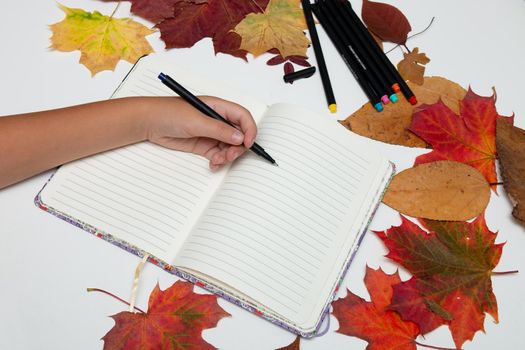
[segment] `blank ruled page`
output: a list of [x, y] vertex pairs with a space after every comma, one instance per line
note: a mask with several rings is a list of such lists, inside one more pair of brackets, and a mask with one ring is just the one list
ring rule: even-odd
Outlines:
[[162, 259], [169, 259], [186, 238], [187, 232], [220, 180], [212, 178], [206, 160], [188, 154], [170, 151], [149, 143], [142, 143], [97, 155], [62, 167], [42, 194], [42, 199], [46, 205], [63, 212], [99, 230], [142, 249]]
[[276, 160], [279, 166], [273, 166], [250, 154], [246, 155], [232, 166], [223, 183], [175, 260], [178, 264], [214, 277], [292, 320], [304, 322], [311, 317], [322, 291], [326, 294], [327, 275], [333, 276], [334, 266], [338, 261], [340, 265], [347, 256], [340, 255], [340, 250], [346, 241], [353, 243], [359, 232], [347, 233], [354, 223], [365, 219], [363, 207], [370, 205], [372, 195], [368, 189], [377, 190], [378, 177], [382, 177], [389, 162], [365, 148], [338, 124], [319, 123], [319, 116], [312, 116], [308, 112], [277, 104], [269, 110], [260, 124], [257, 140]]
[[[145, 142], [110, 151], [74, 162], [61, 167], [41, 193], [41, 200], [47, 206], [68, 216], [72, 219], [145, 251], [169, 263], [173, 262], [174, 256], [201, 212], [225, 175], [226, 169], [214, 173], [209, 170], [207, 160], [199, 156], [167, 149]], [[263, 103], [199, 76], [183, 67], [174, 67], [172, 62], [160, 56], [151, 55], [139, 61], [115, 92], [111, 98], [134, 96], [174, 96], [174, 92], [162, 84], [158, 78], [160, 71], [169, 74], [196, 95], [212, 95], [235, 101], [242, 104], [251, 111], [253, 116], [260, 118], [266, 108]]]

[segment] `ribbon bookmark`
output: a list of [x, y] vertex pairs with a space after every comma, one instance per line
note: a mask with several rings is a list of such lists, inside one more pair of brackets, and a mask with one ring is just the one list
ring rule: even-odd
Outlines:
[[139, 281], [141, 272], [146, 262], [150, 255], [146, 253], [145, 253], [142, 259], [138, 265], [137, 266], [135, 271], [130, 300], [130, 307], [129, 311], [131, 312], [135, 312], [135, 306]]

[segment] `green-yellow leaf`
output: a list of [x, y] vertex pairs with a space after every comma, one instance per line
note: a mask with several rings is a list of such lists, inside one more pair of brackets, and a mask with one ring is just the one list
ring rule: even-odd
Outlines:
[[245, 50], [257, 56], [274, 48], [278, 49], [282, 57], [286, 57], [296, 55], [305, 57], [309, 41], [303, 32], [307, 27], [302, 10], [299, 5], [300, 0], [270, 0], [270, 1], [264, 13], [253, 13], [248, 15], [235, 27], [234, 31], [241, 36], [241, 49]]
[[92, 75], [104, 70], [113, 70], [120, 59], [133, 63], [142, 56], [154, 51], [144, 37], [155, 32], [143, 25], [128, 18], [115, 18], [103, 15], [96, 10], [92, 13], [79, 9], [75, 9], [60, 5], [58, 6], [67, 14], [63, 21], [50, 25], [53, 34], [51, 40], [51, 49], [68, 52], [77, 50], [81, 51], [80, 63], [84, 65], [91, 71]]

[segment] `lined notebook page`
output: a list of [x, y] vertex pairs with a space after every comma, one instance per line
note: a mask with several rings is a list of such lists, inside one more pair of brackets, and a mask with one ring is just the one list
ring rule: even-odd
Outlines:
[[[226, 169], [213, 173], [209, 170], [207, 160], [196, 155], [170, 150], [146, 142], [115, 150], [74, 162], [61, 167], [41, 193], [41, 199], [44, 204], [96, 229], [113, 236], [170, 263], [186, 237], [191, 227], [224, 176]], [[174, 67], [172, 62], [153, 55], [142, 59], [134, 68], [112, 97], [141, 96], [164, 96], [175, 94], [156, 78], [161, 71], [168, 73], [196, 95], [213, 95], [241, 102], [256, 116], [263, 115], [266, 105], [219, 85], [211, 83], [183, 68]]]
[[[270, 309], [299, 324], [315, 322], [321, 312], [323, 297], [327, 298], [364, 220], [382, 179], [389, 166], [387, 161], [366, 148], [363, 144], [334, 121], [328, 121], [304, 111], [279, 104], [270, 108], [259, 126], [258, 140], [279, 164], [277, 168], [248, 153], [232, 166], [223, 183], [179, 253], [176, 259], [177, 266], [184, 266], [215, 278], [232, 287]], [[346, 254], [341, 254], [342, 245], [346, 248]]]
[[206, 160], [193, 157], [187, 154], [179, 154], [149, 143], [141, 143], [105, 153], [66, 165], [61, 168], [41, 194], [42, 200], [46, 205], [88, 224], [101, 232], [108, 233], [162, 259], [169, 259], [185, 239], [188, 228], [195, 219], [219, 181], [211, 176]]

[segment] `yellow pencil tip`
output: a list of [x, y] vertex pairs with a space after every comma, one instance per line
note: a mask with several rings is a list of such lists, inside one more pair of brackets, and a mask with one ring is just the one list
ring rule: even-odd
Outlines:
[[329, 107], [330, 112], [332, 113], [336, 113], [337, 111], [337, 105], [335, 104], [330, 104]]

